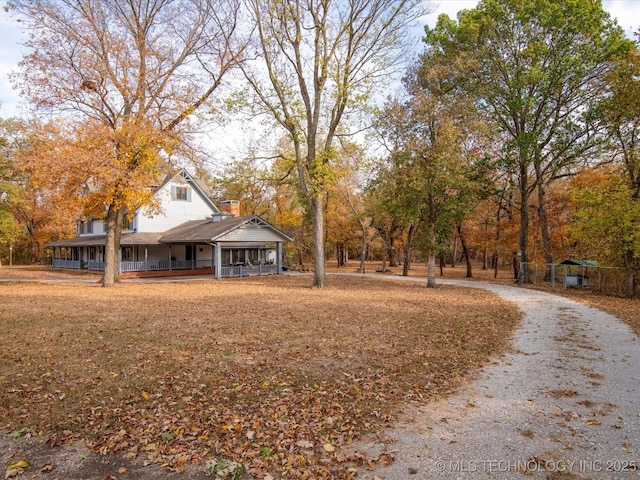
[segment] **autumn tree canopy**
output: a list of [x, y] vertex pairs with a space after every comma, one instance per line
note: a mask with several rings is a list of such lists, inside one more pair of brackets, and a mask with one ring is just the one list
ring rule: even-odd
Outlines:
[[[208, 104], [229, 70], [238, 63], [243, 51], [236, 29], [240, 5], [237, 0], [199, 0], [190, 2], [131, 0], [126, 1], [104, 0], [45, 0], [37, 2], [15, 1], [9, 6], [23, 20], [30, 35], [25, 45], [30, 49], [20, 64], [21, 69], [12, 79], [38, 112], [58, 115], [64, 122], [78, 124], [82, 139], [89, 147], [101, 143], [103, 156], [88, 158], [82, 182], [90, 187], [90, 202], [99, 203], [106, 214], [107, 240], [103, 286], [111, 286], [117, 278], [116, 253], [119, 248], [119, 236], [124, 216], [149, 201], [143, 192], [167, 171], [165, 161], [197, 123], [196, 112], [206, 113]], [[66, 165], [61, 164], [49, 180], [53, 184], [59, 183]], [[47, 157], [47, 162], [60, 162], [57, 157]]]
[[[529, 261], [529, 223], [532, 193], [537, 190], [539, 215], [544, 216], [545, 189], [548, 184], [566, 171], [567, 167], [581, 161], [599, 140], [593, 129], [591, 107], [603, 90], [603, 79], [615, 54], [623, 54], [631, 47], [631, 43], [597, 0], [566, 1], [560, 0], [481, 0], [475, 9], [461, 11], [456, 22], [445, 15], [440, 17], [435, 28], [426, 30], [428, 53], [434, 69], [439, 65], [457, 68], [458, 74], [452, 77], [451, 87], [461, 89], [476, 99], [477, 105], [490, 113], [497, 129], [508, 137], [504, 147], [504, 158], [517, 174], [520, 203], [520, 236], [519, 247], [524, 265]], [[548, 244], [548, 235], [543, 224], [542, 242]], [[523, 281], [528, 281], [525, 268]]]
[[254, 108], [262, 109], [288, 135], [293, 145], [300, 188], [311, 216], [313, 227], [314, 287], [325, 287], [324, 208], [325, 191], [333, 176], [334, 144], [340, 136], [350, 133], [350, 122], [361, 107], [372, 98], [372, 94], [407, 57], [410, 37], [409, 27], [424, 11], [419, 0], [321, 0], [283, 2], [279, 1], [249, 0], [248, 4], [255, 30], [259, 61], [243, 69], [253, 94]]

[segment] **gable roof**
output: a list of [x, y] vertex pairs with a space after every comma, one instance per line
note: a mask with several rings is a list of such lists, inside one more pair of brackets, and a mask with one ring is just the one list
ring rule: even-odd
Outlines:
[[224, 240], [224, 237], [234, 232], [242, 232], [233, 236], [233, 241], [293, 241], [288, 236], [258, 216], [246, 216], [244, 217], [229, 217], [216, 221], [209, 219], [188, 221], [162, 234], [159, 240], [162, 243], [211, 243]]
[[202, 199], [213, 212], [216, 213], [220, 212], [220, 211], [209, 196], [204, 183], [194, 178], [186, 169], [182, 168], [176, 173], [167, 175], [161, 185], [156, 190], [156, 192], [160, 190], [169, 183], [178, 177], [179, 177], [189, 183], [193, 189]]

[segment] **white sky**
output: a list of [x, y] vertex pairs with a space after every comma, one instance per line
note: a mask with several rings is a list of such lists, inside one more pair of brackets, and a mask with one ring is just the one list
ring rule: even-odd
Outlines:
[[[0, 117], [7, 118], [13, 116], [20, 116], [26, 113], [18, 92], [12, 88], [8, 78], [8, 73], [17, 68], [17, 64], [21, 58], [21, 42], [25, 38], [15, 21], [5, 11], [0, 11]], [[640, 0], [603, 0], [603, 8], [617, 19], [618, 23], [627, 33], [631, 37], [634, 31], [640, 29]], [[477, 4], [477, 0], [440, 0], [433, 2], [434, 12], [424, 18], [427, 24], [434, 25], [439, 13], [445, 13], [454, 18], [459, 10], [472, 8]]]

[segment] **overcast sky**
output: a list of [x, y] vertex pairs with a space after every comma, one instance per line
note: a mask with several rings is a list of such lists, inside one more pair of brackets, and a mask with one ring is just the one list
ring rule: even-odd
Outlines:
[[[4, 118], [21, 115], [19, 92], [13, 90], [8, 79], [8, 72], [15, 69], [21, 57], [20, 45], [24, 37], [14, 20], [5, 13], [0, 11], [0, 117]], [[603, 0], [603, 7], [617, 20], [619, 24], [631, 38], [633, 31], [640, 29], [640, 0]], [[441, 0], [437, 2], [433, 2], [434, 12], [425, 18], [427, 24], [434, 25], [439, 13], [445, 13], [454, 18], [459, 10], [472, 8], [477, 4], [477, 0]]]

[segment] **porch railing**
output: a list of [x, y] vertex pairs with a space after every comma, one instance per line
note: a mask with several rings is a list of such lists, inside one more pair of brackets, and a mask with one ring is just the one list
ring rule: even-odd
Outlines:
[[53, 267], [61, 268], [74, 269], [82, 269], [82, 260], [78, 260], [56, 259], [54, 258], [52, 263]]
[[[184, 260], [176, 260], [174, 261], [164, 260], [158, 261], [134, 261], [120, 262], [120, 272], [170, 271], [175, 270], [204, 269], [206, 268], [213, 269], [213, 260], [198, 260], [194, 261]], [[225, 266], [221, 267], [221, 277], [236, 277], [269, 275], [273, 275], [278, 273], [277, 265], [243, 265]], [[104, 271], [104, 262], [95, 261], [91, 261], [84, 263], [79, 260], [52, 259], [52, 267], [59, 268], [77, 269], [88, 268], [88, 270], [101, 272]]]
[[239, 265], [235, 266], [225, 266], [221, 267], [221, 277], [232, 277], [255, 276], [277, 274], [278, 270], [276, 265], [262, 265], [250, 266]]
[[120, 272], [127, 272], [152, 271], [159, 270], [181, 270], [196, 269], [213, 268], [213, 260], [176, 260], [172, 261], [164, 260], [159, 261], [138, 261], [134, 262], [130, 261], [124, 261], [120, 263]]
[[88, 269], [91, 271], [104, 271], [104, 262], [96, 261], [89, 261], [88, 264]]

